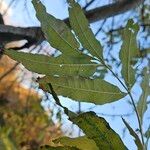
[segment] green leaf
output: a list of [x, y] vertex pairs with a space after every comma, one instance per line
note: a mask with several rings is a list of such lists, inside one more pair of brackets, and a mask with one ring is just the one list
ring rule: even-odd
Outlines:
[[73, 57], [66, 57], [63, 55], [60, 56], [55, 58], [54, 57], [50, 57], [43, 55], [27, 53], [14, 51], [15, 50], [5, 50], [5, 54], [11, 57], [11, 58], [20, 62], [29, 70], [40, 74], [51, 75], [76, 75], [87, 76], [91, 76], [95, 71], [98, 64], [97, 64], [90, 62], [90, 58], [82, 59], [80, 59], [80, 57], [77, 59], [72, 56]]
[[[36, 11], [36, 15], [39, 20], [41, 24], [42, 29], [49, 43], [55, 48], [61, 50], [63, 54], [71, 56], [72, 55], [79, 55], [79, 51], [77, 51], [79, 47], [79, 44], [69, 28], [62, 20], [57, 19], [53, 16], [49, 14], [46, 12], [46, 8], [42, 4], [41, 2], [36, 0], [32, 0], [32, 2]], [[82, 55], [81, 53], [80, 55]]]
[[67, 146], [63, 147], [62, 146], [54, 147], [47, 145], [43, 146], [42, 147], [41, 145], [40, 150], [79, 150], [79, 149], [75, 147], [71, 147]]
[[59, 143], [65, 146], [71, 146], [76, 147], [82, 150], [99, 150], [99, 149], [96, 145], [96, 144], [93, 140], [89, 139], [85, 136], [81, 136], [83, 137], [72, 138], [66, 137], [62, 137], [53, 141], [55, 143]]
[[126, 84], [129, 89], [131, 89], [135, 82], [135, 71], [132, 66], [132, 62], [133, 58], [135, 58], [138, 54], [138, 50], [137, 46], [136, 37], [138, 25], [134, 25], [132, 21], [130, 20], [127, 25], [123, 31], [122, 36], [123, 43], [121, 48], [120, 57], [120, 58], [122, 62], [122, 70], [121, 72]]
[[[92, 140], [95, 141], [96, 145], [97, 145], [98, 149], [117, 150], [125, 150], [127, 149], [124, 145], [119, 136], [111, 129], [109, 125], [104, 119], [104, 118], [97, 117], [95, 113], [91, 112], [84, 113], [79, 115], [73, 113], [69, 113], [72, 111], [70, 111], [65, 107], [63, 107], [60, 103], [59, 99], [51, 86], [49, 86], [50, 91], [51, 90], [53, 97], [58, 105], [64, 108], [65, 113], [67, 114], [69, 118], [68, 119], [80, 127], [86, 135], [89, 141], [90, 138], [91, 145], [88, 140], [88, 142], [91, 146], [90, 145], [88, 150], [91, 150], [93, 147], [94, 146]], [[56, 140], [56, 142], [60, 142], [60, 143], [68, 146], [70, 145], [78, 147], [78, 148], [85, 145], [86, 146], [87, 139], [84, 142], [84, 138], [86, 137], [81, 137], [81, 139], [79, 138], [72, 139], [66, 138], [64, 138]], [[83, 148], [83, 150], [85, 149], [86, 150], [87, 147]], [[95, 148], [92, 150], [96, 150], [96, 146]], [[81, 142], [81, 144], [79, 143], [77, 142]]]
[[102, 50], [101, 46], [99, 42], [95, 37], [91, 29], [90, 29], [88, 21], [85, 16], [79, 4], [77, 2], [76, 4], [74, 0], [68, 0], [70, 5], [69, 10], [69, 18], [71, 26], [78, 38], [81, 43], [85, 49], [89, 50], [89, 51], [93, 56], [97, 56], [96, 57], [101, 59], [102, 61], [103, 57]]
[[73, 77], [67, 76], [61, 77], [47, 76], [39, 80], [40, 87], [44, 90], [49, 91], [49, 88], [48, 83], [51, 83], [53, 87], [55, 92], [59, 95], [61, 95], [74, 99], [78, 101], [84, 102], [88, 102], [98, 104], [103, 104], [113, 102], [118, 100], [124, 97], [126, 94], [122, 92], [115, 86], [101, 79], [91, 79], [83, 77], [77, 76], [79, 77]]
[[111, 129], [109, 125], [105, 120], [106, 119], [96, 116], [97, 115], [93, 112], [88, 112], [81, 114], [77, 117], [71, 119], [73, 123], [74, 123], [80, 127], [89, 139], [90, 139], [94, 140], [96, 144], [99, 149], [108, 150], [125, 150], [127, 149], [125, 145], [123, 143], [119, 136], [115, 131]]
[[125, 119], [122, 118], [122, 119], [124, 123], [128, 129], [130, 133], [130, 135], [131, 135], [136, 139], [134, 140], [136, 145], [138, 149], [139, 150], [143, 150], [143, 146], [137, 134], [136, 133], [125, 120]]
[[147, 107], [147, 99], [150, 94], [150, 84], [149, 86], [150, 80], [150, 73], [148, 72], [148, 68], [144, 68], [143, 75], [144, 73], [143, 77], [142, 84], [141, 82], [142, 93], [139, 100], [137, 104], [137, 108], [141, 121], [142, 122], [143, 122], [143, 118], [145, 111], [146, 113]]

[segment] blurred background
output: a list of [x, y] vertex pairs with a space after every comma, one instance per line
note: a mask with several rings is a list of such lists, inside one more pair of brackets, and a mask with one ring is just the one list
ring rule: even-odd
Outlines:
[[[53, 139], [63, 135], [74, 137], [83, 135], [82, 131], [76, 126], [67, 120], [67, 117], [59, 106], [56, 105], [51, 95], [42, 91], [36, 82], [37, 76], [43, 76], [29, 71], [20, 64], [11, 59], [7, 56], [3, 55], [0, 59], [0, 150], [11, 149], [13, 150], [18, 149], [36, 149], [40, 145], [49, 143]], [[109, 16], [98, 18], [91, 22], [91, 27], [96, 37], [100, 42], [103, 48], [105, 61], [110, 65], [119, 78], [120, 76], [121, 65], [119, 57], [119, 53], [122, 42], [118, 30], [123, 28], [127, 22], [131, 18], [141, 26], [137, 38], [137, 42], [140, 48], [139, 55], [140, 60], [135, 67], [137, 73], [136, 76], [136, 81], [137, 81], [132, 90], [134, 98], [137, 104], [142, 92], [140, 85], [142, 77], [141, 76], [142, 71], [145, 66], [150, 66], [150, 0], [145, 0], [133, 7], [129, 8], [125, 11], [120, 12], [117, 14], [112, 14], [109, 18]], [[58, 50], [52, 48], [44, 38], [40, 30], [40, 24], [35, 15], [35, 11], [31, 2], [31, 0], [0, 0], [0, 11], [1, 15], [0, 22], [0, 47], [12, 48], [26, 52], [35, 53], [53, 56], [59, 54]], [[125, 118], [136, 131], [139, 135], [138, 125], [132, 105], [128, 96], [127, 97], [111, 104], [100, 105], [96, 105], [88, 103], [82, 103], [63, 97], [59, 95], [62, 104], [71, 110], [78, 113], [89, 111], [93, 111], [107, 120], [112, 128], [118, 133], [123, 140], [126, 146], [132, 150], [136, 149], [133, 139], [129, 134], [122, 121], [121, 117]], [[42, 0], [42, 3], [47, 7], [47, 12], [62, 20], [68, 18], [68, 3], [64, 0]], [[126, 0], [78, 0], [83, 9], [87, 12], [92, 9], [99, 8], [106, 5], [111, 7], [111, 4], [117, 4]], [[121, 86], [118, 82], [112, 75], [112, 74], [103, 68], [98, 68], [94, 76], [102, 78], [121, 88]], [[148, 108], [144, 116], [143, 127], [145, 132], [150, 126], [150, 108], [149, 110], [150, 97], [148, 97], [147, 104]], [[31, 36], [33, 31], [37, 31], [36, 38]], [[118, 11], [114, 9], [113, 12]], [[28, 34], [29, 30], [31, 34]]]

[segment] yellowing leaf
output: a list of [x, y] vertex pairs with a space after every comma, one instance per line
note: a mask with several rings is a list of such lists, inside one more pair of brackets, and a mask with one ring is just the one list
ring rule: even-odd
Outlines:
[[54, 147], [47, 145], [43, 146], [42, 147], [41, 145], [40, 150], [80, 150], [78, 148], [66, 146], [65, 147], [61, 146]]
[[49, 88], [48, 83], [51, 83], [53, 87], [55, 92], [59, 95], [62, 95], [73, 99], [79, 101], [84, 102], [88, 102], [98, 104], [103, 104], [113, 102], [118, 100], [124, 97], [126, 94], [122, 92], [115, 86], [101, 79], [91, 79], [83, 77], [75, 77], [67, 76], [61, 77], [47, 76], [39, 80], [40, 88], [41, 86], [43, 90], [49, 91]]
[[97, 115], [93, 112], [87, 112], [82, 114], [81, 114], [77, 117], [71, 119], [73, 122], [81, 128], [88, 138], [94, 140], [98, 148], [104, 150], [125, 150], [127, 149], [125, 145], [123, 143], [119, 136], [115, 131], [111, 129], [109, 125], [105, 120], [106, 119], [96, 116]]
[[99, 149], [96, 145], [96, 143], [91, 139], [89, 139], [85, 136], [81, 136], [83, 137], [72, 138], [66, 137], [62, 137], [53, 141], [55, 143], [59, 143], [63, 145], [64, 146], [71, 146], [76, 147], [82, 150], [99, 150]]

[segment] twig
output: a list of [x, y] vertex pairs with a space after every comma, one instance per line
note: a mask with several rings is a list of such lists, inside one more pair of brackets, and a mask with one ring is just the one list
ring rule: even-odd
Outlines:
[[57, 105], [58, 105], [63, 108], [64, 108], [64, 112], [68, 115], [68, 109], [66, 107], [62, 106], [59, 99], [52, 86], [51, 83], [48, 83], [48, 87], [49, 86], [51, 92], [50, 92], [52, 95]]
[[86, 4], [83, 8], [85, 10], [96, 0], [92, 0]]

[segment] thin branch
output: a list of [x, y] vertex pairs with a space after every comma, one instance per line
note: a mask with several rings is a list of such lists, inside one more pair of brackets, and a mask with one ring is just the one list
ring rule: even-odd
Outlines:
[[83, 8], [85, 10], [96, 0], [92, 0], [86, 4]]
[[8, 11], [15, 1], [16, 0], [11, 0], [11, 1], [8, 6], [6, 10], [4, 11], [3, 16], [7, 14]]
[[51, 93], [57, 105], [58, 105], [63, 108], [64, 108], [65, 115], [66, 113], [68, 116], [68, 109], [66, 107], [62, 106], [59, 99], [52, 86], [49, 82], [48, 85], [50, 90], [50, 94]]
[[[92, 23], [100, 20], [109, 18], [110, 17], [115, 16], [128, 11], [137, 7], [142, 3], [145, 1], [143, 0], [122, 0], [120, 1], [116, 1], [118, 2], [107, 5], [103, 6], [90, 10], [86, 12], [85, 13], [86, 16], [90, 23]], [[69, 26], [69, 20], [68, 18], [64, 20]]]
[[49, 91], [52, 95], [57, 105], [58, 105], [63, 108], [65, 113], [69, 118], [69, 120], [73, 117], [77, 116], [77, 114], [69, 110], [67, 110], [69, 109], [61, 105], [60, 101], [58, 97], [51, 84], [52, 83], [48, 83]]
[[[30, 42], [31, 40], [31, 44], [36, 43], [38, 39], [42, 40], [46, 40], [45, 39], [44, 35], [40, 27], [30, 27], [28, 28], [16, 27], [5, 25], [0, 25], [0, 44], [3, 45], [11, 41], [18, 40], [26, 39], [27, 40]], [[99, 7], [86, 12], [85, 13], [86, 16], [90, 23], [91, 23], [114, 16], [125, 12], [130, 10], [140, 5], [144, 0], [123, 0], [115, 3]], [[67, 19], [64, 19], [64, 22], [69, 26], [70, 26], [68, 17]]]

